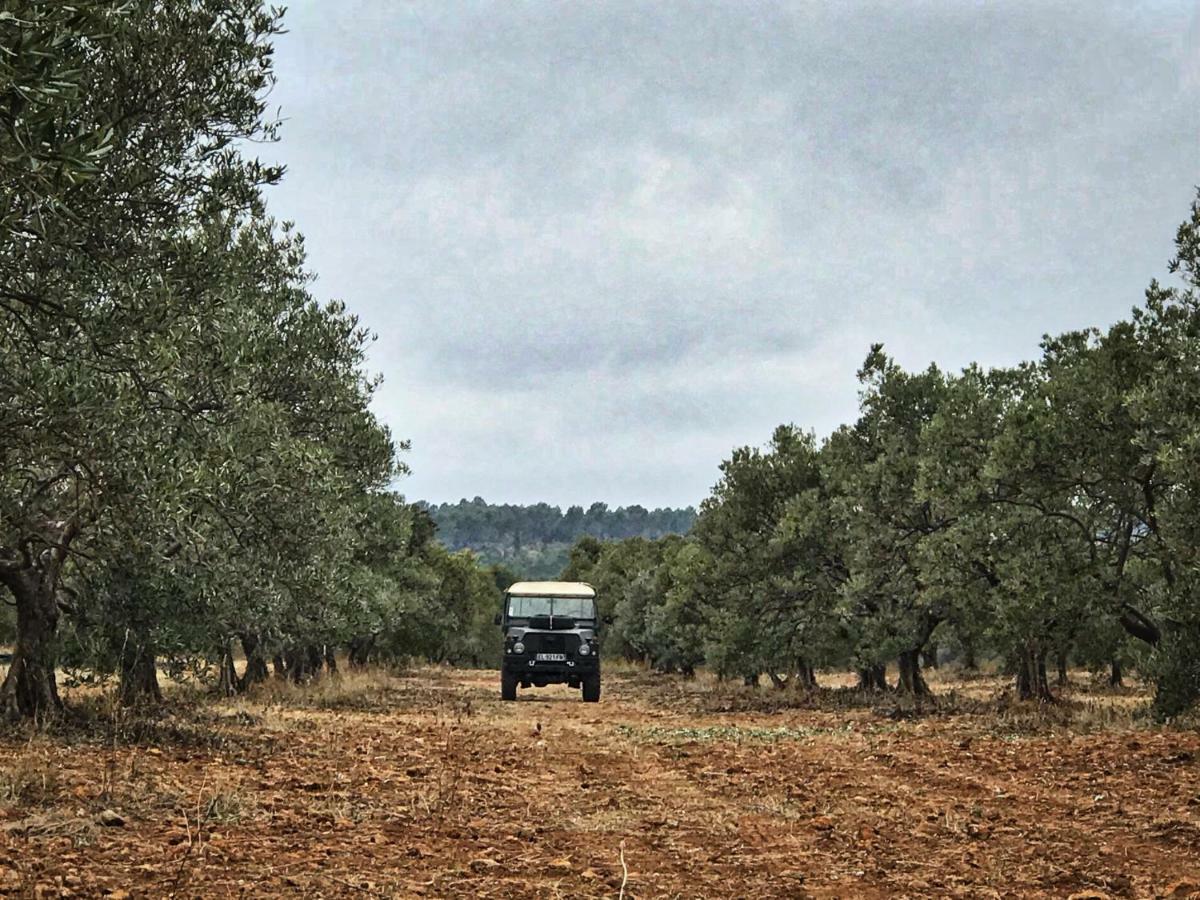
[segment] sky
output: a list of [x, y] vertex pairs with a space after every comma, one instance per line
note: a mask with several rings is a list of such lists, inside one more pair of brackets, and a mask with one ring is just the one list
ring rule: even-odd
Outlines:
[[343, 299], [378, 336], [368, 362], [384, 378], [374, 409], [398, 438], [412, 441], [400, 492], [433, 503], [480, 495], [492, 502], [682, 506], [704, 499], [733, 447], [766, 443], [774, 426], [790, 422], [824, 435], [857, 414], [856, 370], [875, 341], [907, 367], [1011, 364], [1036, 357], [1043, 334], [1111, 323], [1128, 315], [1152, 277], [1165, 278], [1173, 237], [1200, 183], [1200, 13], [1191, 2], [729, 2], [295, 0], [278, 43], [271, 106], [283, 119], [281, 141], [258, 151], [289, 170], [268, 203], [305, 233], [318, 296]]

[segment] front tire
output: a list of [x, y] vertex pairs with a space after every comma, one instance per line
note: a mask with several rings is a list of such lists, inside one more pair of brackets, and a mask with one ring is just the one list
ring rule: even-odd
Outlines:
[[501, 683], [501, 697], [503, 701], [515, 701], [517, 696], [517, 679], [513, 676], [503, 673]]
[[587, 676], [582, 680], [582, 698], [584, 702], [594, 703], [599, 701], [601, 693], [601, 682], [600, 675], [598, 674]]

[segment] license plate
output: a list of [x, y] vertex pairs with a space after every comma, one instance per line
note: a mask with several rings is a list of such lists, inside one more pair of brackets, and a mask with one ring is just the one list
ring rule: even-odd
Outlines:
[[562, 653], [536, 653], [536, 661], [547, 661], [560, 662], [566, 660], [566, 655]]

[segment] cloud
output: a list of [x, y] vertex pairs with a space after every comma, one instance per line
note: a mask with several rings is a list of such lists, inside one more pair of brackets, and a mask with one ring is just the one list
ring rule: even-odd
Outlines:
[[408, 494], [439, 501], [478, 494], [504, 501], [697, 503], [732, 446], [765, 440], [780, 421], [826, 430], [855, 415], [855, 371], [869, 343], [882, 339], [905, 365], [1007, 364], [1035, 354], [1041, 333], [1107, 322], [1124, 314], [1164, 263], [1200, 168], [1195, 13], [1183, 2], [1141, 10], [1091, 3], [915, 4], [683, 3], [315, 3], [293, 5], [279, 49], [277, 101], [287, 120], [278, 153], [290, 172], [271, 204], [306, 232], [321, 292], [343, 297], [381, 335], [372, 362], [387, 378], [378, 409], [398, 434], [413, 439]]

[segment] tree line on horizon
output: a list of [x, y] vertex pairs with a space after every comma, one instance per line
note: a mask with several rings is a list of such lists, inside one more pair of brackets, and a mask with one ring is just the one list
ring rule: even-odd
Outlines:
[[1090, 328], [1043, 339], [1041, 358], [1008, 368], [905, 371], [876, 344], [857, 373], [861, 385], [858, 417], [823, 440], [791, 424], [778, 427], [767, 446], [734, 449], [689, 535], [603, 543], [587, 537], [576, 543], [562, 577], [591, 581], [615, 621], [606, 650], [685, 674], [704, 664], [725, 676], [815, 685], [817, 666], [852, 667], [865, 690], [886, 689], [885, 665], [898, 665], [898, 690], [915, 696], [929, 693], [921, 665], [940, 646], [971, 668], [988, 655], [1012, 673], [1019, 697], [1052, 701], [1069, 663], [1089, 666], [1119, 685], [1130, 666], [1154, 683], [1156, 716], [1175, 717], [1200, 698], [1200, 212], [1199, 200], [1179, 229], [1170, 270], [1181, 282], [1171, 288], [1154, 281], [1130, 317], [1105, 329]]
[[566, 564], [572, 544], [584, 535], [603, 540], [621, 540], [634, 537], [657, 539], [667, 535], [686, 533], [695, 521], [696, 511], [693, 507], [648, 509], [640, 505], [611, 508], [603, 502], [594, 502], [588, 508], [574, 504], [565, 509], [542, 502], [528, 505], [489, 503], [477, 496], [472, 500], [463, 499], [456, 503], [422, 504], [437, 525], [437, 538], [451, 551], [472, 550], [485, 565], [501, 566], [521, 579], [547, 579], [556, 577]]

